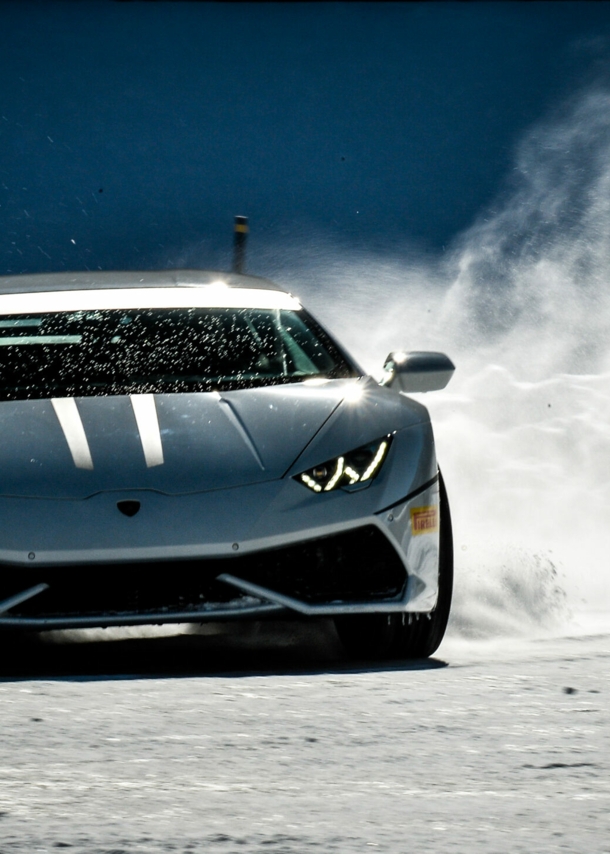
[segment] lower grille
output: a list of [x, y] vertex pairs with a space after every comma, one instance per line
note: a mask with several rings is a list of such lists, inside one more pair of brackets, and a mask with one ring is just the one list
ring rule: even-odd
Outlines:
[[239, 596], [233, 587], [216, 580], [224, 572], [312, 604], [330, 603], [339, 600], [345, 602], [367, 602], [394, 598], [400, 594], [406, 581], [406, 572], [396, 552], [382, 532], [374, 526], [366, 526], [348, 532], [254, 554], [215, 559], [177, 560], [120, 564], [87, 564], [31, 569], [0, 568], [0, 601], [40, 583], [48, 584], [49, 588], [40, 594], [12, 608], [7, 616], [29, 618], [106, 615], [192, 613], [195, 620], [197, 611], [211, 605], [239, 605]]
[[224, 570], [238, 577], [312, 604], [317, 604], [335, 601], [375, 601], [395, 597], [402, 591], [406, 578], [405, 569], [396, 552], [382, 532], [372, 525], [348, 532], [272, 551], [245, 557], [241, 566], [237, 561], [224, 564]]

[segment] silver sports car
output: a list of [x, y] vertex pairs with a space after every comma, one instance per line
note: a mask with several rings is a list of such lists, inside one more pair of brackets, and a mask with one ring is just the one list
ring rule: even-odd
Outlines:
[[232, 273], [179, 271], [23, 275], [0, 280], [0, 627], [38, 631], [59, 628], [331, 616], [347, 652], [359, 656], [427, 657], [439, 646], [448, 620], [452, 588], [452, 540], [448, 502], [435, 457], [433, 435], [427, 409], [404, 393], [443, 388], [454, 368], [443, 353], [394, 352], [387, 358], [381, 383], [366, 375], [336, 341], [303, 308], [297, 299], [264, 279]]

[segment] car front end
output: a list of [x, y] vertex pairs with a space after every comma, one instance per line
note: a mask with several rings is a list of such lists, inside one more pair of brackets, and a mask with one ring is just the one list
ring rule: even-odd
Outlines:
[[439, 599], [440, 484], [428, 411], [412, 399], [366, 376], [291, 296], [243, 278], [186, 272], [170, 288], [159, 274], [95, 274], [89, 283], [81, 277], [62, 289], [59, 275], [42, 291], [40, 277], [0, 283], [0, 426], [4, 439], [0, 453], [0, 628], [46, 629], [270, 618], [380, 614], [421, 615], [433, 613]]

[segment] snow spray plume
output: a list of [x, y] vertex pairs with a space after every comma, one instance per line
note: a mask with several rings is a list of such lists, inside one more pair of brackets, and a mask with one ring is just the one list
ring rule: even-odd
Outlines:
[[295, 252], [289, 252], [290, 267], [275, 255], [277, 268], [269, 271], [307, 303], [331, 327], [366, 369], [378, 374], [388, 350], [399, 347], [446, 350], [458, 367], [448, 390], [421, 397], [433, 414], [440, 460], [449, 490], [455, 526], [457, 567], [453, 632], [483, 636], [545, 629], [586, 605], [607, 607], [609, 598], [607, 533], [610, 514], [610, 292], [610, 94], [600, 89], [582, 94], [552, 118], [533, 127], [518, 148], [511, 184], [497, 203], [457, 240], [445, 258], [422, 261], [347, 255], [322, 242], [302, 253], [299, 268], [295, 270]]
[[608, 341], [610, 301], [607, 280], [610, 262], [610, 93], [596, 90], [581, 97], [564, 116], [536, 126], [519, 146], [510, 194], [503, 201], [502, 208], [480, 219], [460, 240], [454, 254], [456, 275], [444, 316], [458, 308], [463, 322], [462, 334], [482, 346], [491, 341], [495, 353], [499, 345], [503, 362], [530, 379], [559, 372], [590, 373], [610, 370]]

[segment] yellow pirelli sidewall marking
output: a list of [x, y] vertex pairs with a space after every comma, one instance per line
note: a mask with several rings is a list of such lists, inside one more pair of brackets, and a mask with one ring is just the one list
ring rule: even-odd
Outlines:
[[411, 518], [411, 528], [413, 536], [422, 534], [437, 533], [439, 529], [438, 522], [438, 507], [435, 505], [411, 508], [410, 512]]

